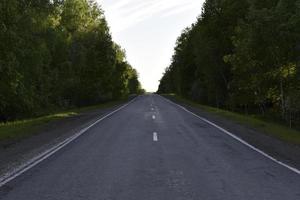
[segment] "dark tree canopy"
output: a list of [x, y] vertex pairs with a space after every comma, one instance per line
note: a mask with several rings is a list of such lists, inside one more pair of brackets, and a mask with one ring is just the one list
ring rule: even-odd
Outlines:
[[263, 115], [269, 114], [288, 121], [290, 125], [299, 123], [300, 101], [300, 67], [299, 63], [300, 57], [300, 0], [206, 0], [203, 7], [202, 13], [194, 24], [189, 28], [184, 30], [182, 34], [178, 39], [172, 61], [161, 80], [158, 92], [163, 93], [174, 93], [201, 103], [247, 113], [259, 113]]
[[39, 115], [53, 109], [89, 105], [126, 97], [131, 93], [137, 93], [141, 90], [136, 71], [126, 62], [124, 51], [116, 44], [112, 40], [107, 23], [102, 10], [96, 2], [88, 0], [0, 0], [0, 7], [0, 120], [8, 120]]

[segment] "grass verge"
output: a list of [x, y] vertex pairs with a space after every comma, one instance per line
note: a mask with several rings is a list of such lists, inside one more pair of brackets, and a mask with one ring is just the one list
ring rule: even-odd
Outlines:
[[0, 143], [1, 141], [10, 140], [19, 140], [30, 136], [36, 133], [39, 128], [48, 123], [57, 120], [73, 116], [75, 116], [81, 113], [99, 109], [103, 109], [112, 107], [123, 103], [127, 101], [125, 100], [121, 100], [119, 101], [114, 101], [103, 104], [85, 107], [80, 108], [70, 109], [40, 117], [31, 119], [21, 120], [5, 123], [0, 123]]
[[255, 116], [249, 115], [245, 115], [216, 108], [199, 104], [194, 102], [178, 96], [174, 94], [166, 94], [168, 95], [163, 95], [163, 96], [172, 100], [172, 99], [179, 102], [199, 109], [217, 116], [223, 117], [239, 124], [244, 125], [248, 127], [253, 128], [260, 132], [264, 133], [277, 138], [284, 141], [295, 144], [300, 145], [300, 131], [272, 122], [266, 121]]

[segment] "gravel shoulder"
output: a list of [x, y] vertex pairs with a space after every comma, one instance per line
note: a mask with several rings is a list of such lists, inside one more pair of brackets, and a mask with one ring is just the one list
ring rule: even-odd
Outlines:
[[241, 138], [250, 144], [263, 151], [275, 158], [285, 163], [298, 169], [300, 169], [300, 145], [292, 144], [278, 139], [264, 133], [252, 127], [246, 126], [225, 118], [217, 115], [186, 104], [176, 99], [169, 96], [164, 97], [184, 107], [190, 111], [196, 114], [209, 120], [231, 132], [237, 136]]
[[77, 115], [49, 122], [38, 129], [35, 134], [25, 139], [14, 141], [8, 141], [0, 143], [0, 177], [2, 176], [11, 170], [19, 166], [43, 152], [68, 138], [77, 133], [77, 132], [93, 123], [100, 118], [122, 106], [123, 104], [107, 108], [97, 109], [90, 111], [83, 112]]

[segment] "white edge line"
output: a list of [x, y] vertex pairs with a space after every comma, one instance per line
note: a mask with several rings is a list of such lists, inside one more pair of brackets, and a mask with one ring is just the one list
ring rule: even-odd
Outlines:
[[280, 165], [300, 175], [300, 170], [299, 170], [280, 161], [266, 153], [259, 149], [246, 142], [246, 141], [242, 139], [230, 132], [212, 122], [202, 117], [201, 117], [182, 106], [169, 100], [164, 97], [159, 95], [161, 97], [170, 103], [177, 106], [187, 112], [193, 115], [203, 121], [209, 124], [223, 132], [230, 136], [241, 143], [245, 145], [251, 149], [266, 157], [271, 160]]
[[0, 188], [9, 182], [13, 180], [24, 173], [40, 163], [48, 158], [60, 150], [65, 147], [73, 141], [80, 137], [81, 136], [87, 131], [94, 126], [105, 119], [111, 116], [117, 112], [123, 109], [133, 102], [133, 101], [137, 99], [135, 98], [131, 100], [131, 101], [115, 110], [99, 119], [90, 125], [82, 129], [74, 135], [66, 139], [62, 142], [47, 150], [18, 167], [12, 171], [7, 173], [1, 177], [0, 178]]

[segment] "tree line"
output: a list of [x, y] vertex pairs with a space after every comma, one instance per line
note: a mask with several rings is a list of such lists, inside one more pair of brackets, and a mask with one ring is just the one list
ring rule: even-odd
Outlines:
[[201, 103], [217, 107], [249, 114], [258, 114], [266, 117], [271, 116], [288, 122], [290, 126], [300, 124], [299, 118], [300, 112], [300, 0], [206, 0], [201, 14], [192, 26], [184, 30], [178, 39], [170, 65], [166, 70], [160, 82], [158, 93], [174, 93]]
[[0, 0], [0, 122], [20, 118], [36, 116], [57, 108], [66, 108], [89, 105], [123, 98], [131, 94], [136, 94], [142, 92], [137, 72], [126, 60], [125, 51], [113, 41], [102, 9], [96, 2], [89, 0]]

